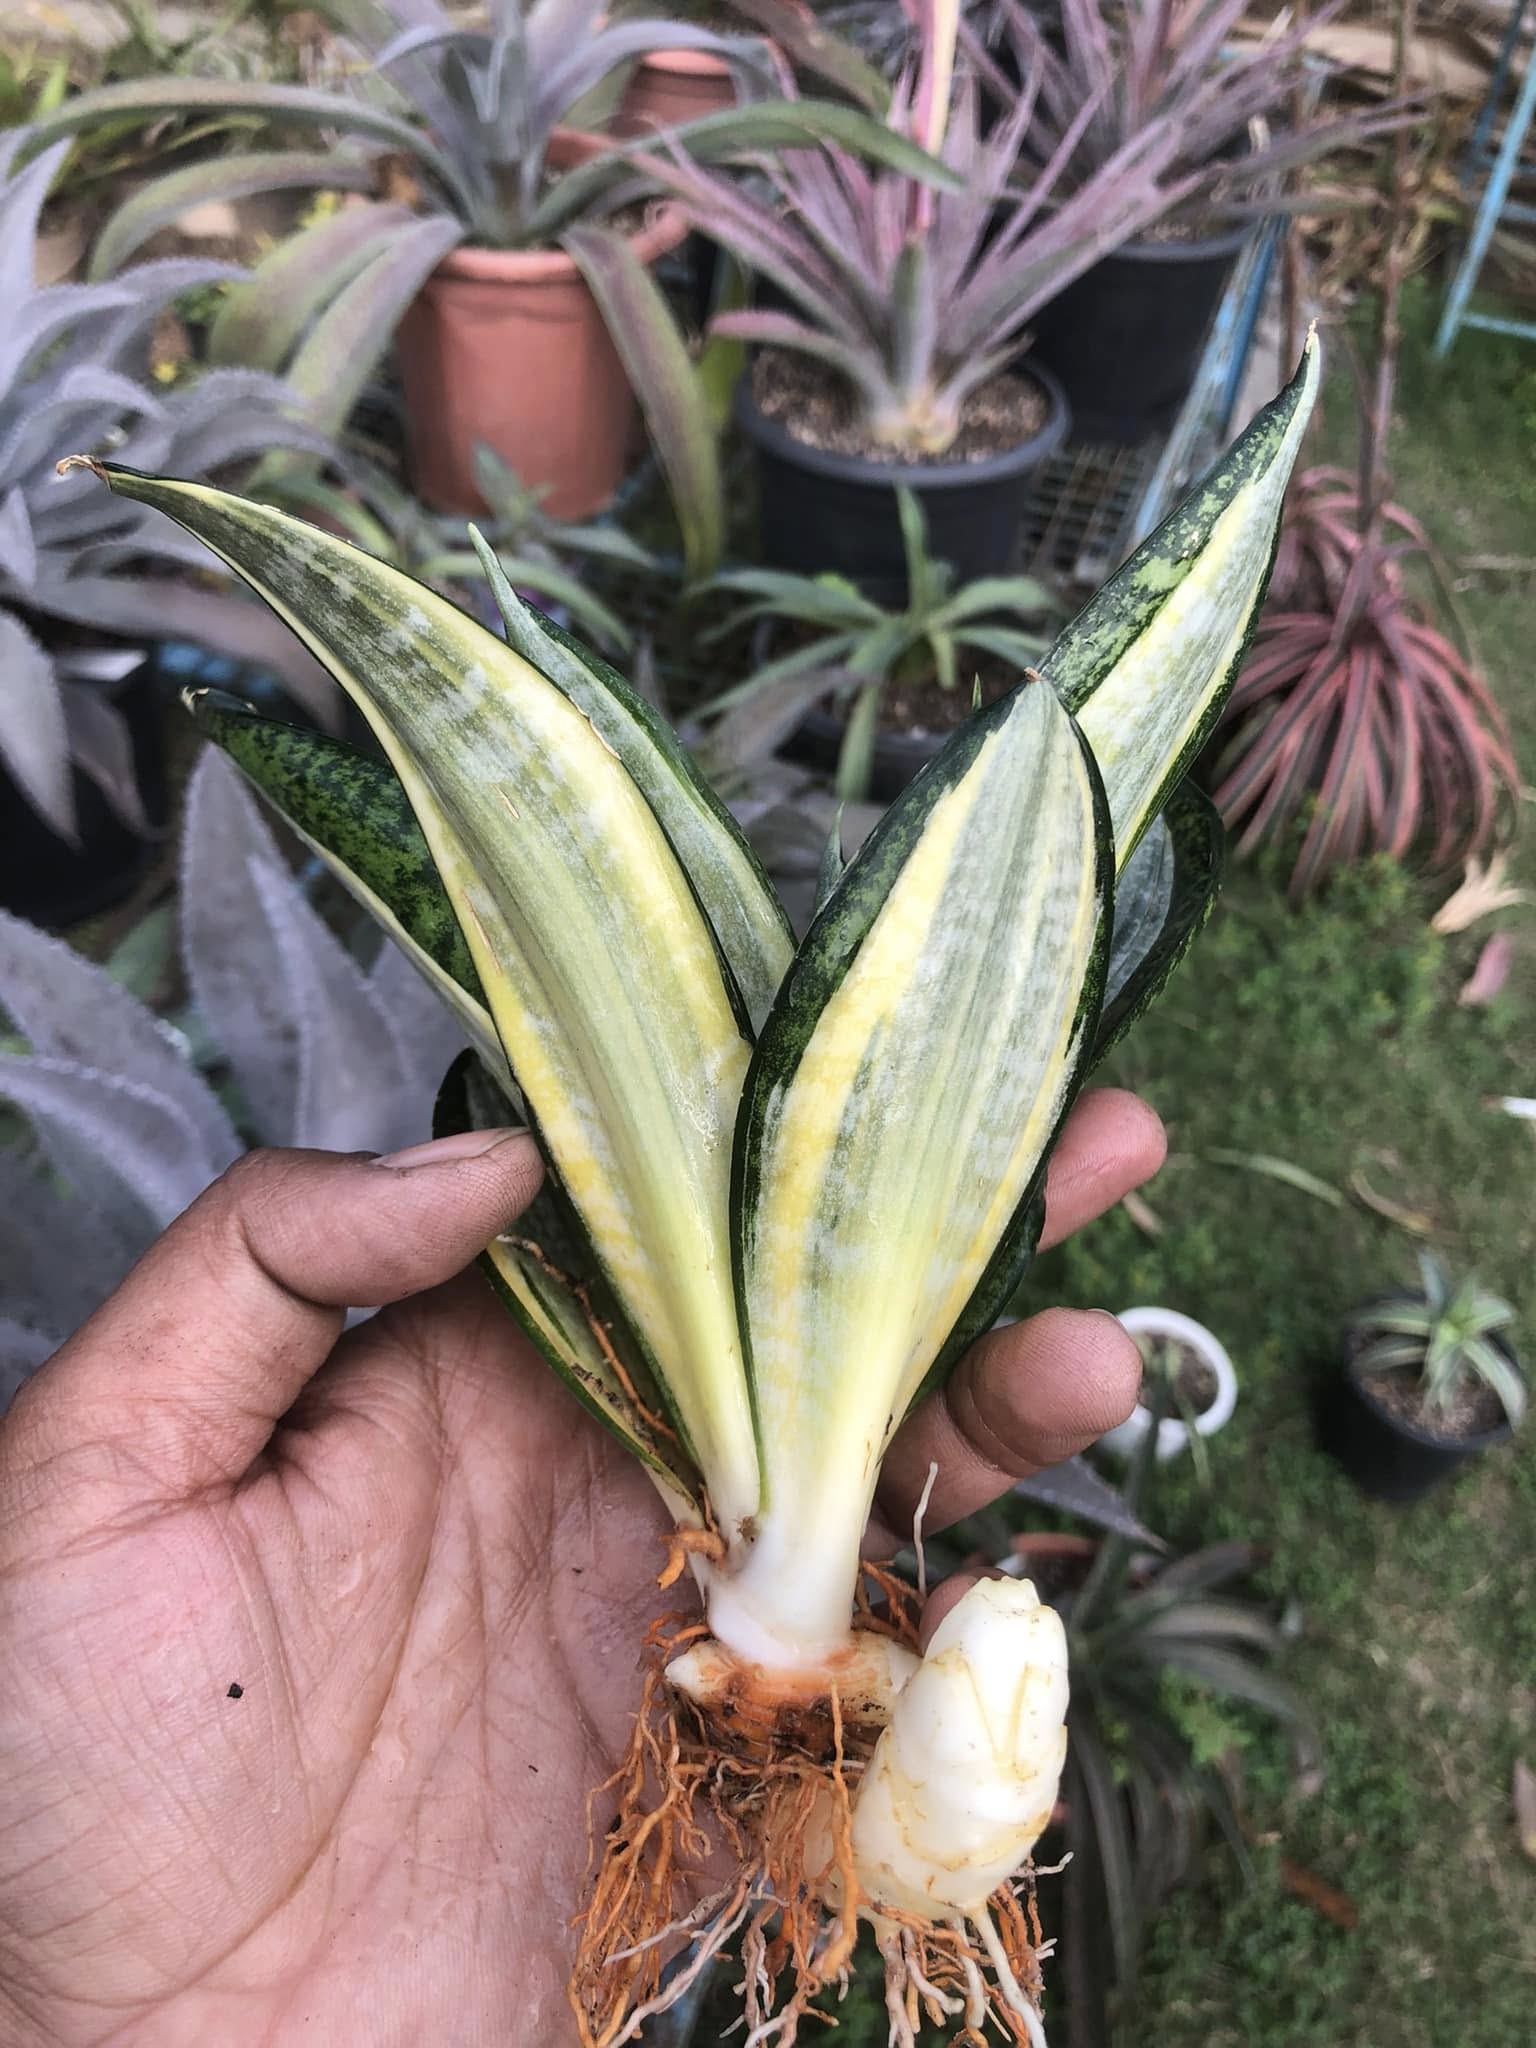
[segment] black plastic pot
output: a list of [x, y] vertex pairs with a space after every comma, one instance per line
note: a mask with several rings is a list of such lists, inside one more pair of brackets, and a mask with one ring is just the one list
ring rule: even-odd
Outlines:
[[1041, 311], [1034, 323], [1027, 367], [1051, 371], [1065, 392], [1072, 416], [1072, 440], [1081, 443], [1133, 444], [1172, 425], [1191, 390], [1209, 331], [1236, 262], [1253, 229], [1247, 225], [1200, 241], [1142, 241], [1130, 243], [1095, 264]]
[[[112, 809], [93, 780], [77, 770], [72, 771], [79, 842], [74, 845], [56, 835], [32, 807], [4, 769], [0, 767], [0, 901], [5, 909], [40, 926], [60, 930], [110, 909], [128, 897], [144, 874], [160, 842], [137, 835]], [[167, 798], [160, 727], [160, 694], [156, 688], [153, 664], [147, 661], [110, 692], [114, 705], [128, 720], [140, 793], [147, 816], [157, 828], [165, 822]]]
[[1381, 1499], [1402, 1502], [1417, 1500], [1448, 1480], [1468, 1460], [1509, 1439], [1512, 1426], [1506, 1421], [1476, 1436], [1453, 1440], [1434, 1435], [1385, 1409], [1361, 1382], [1351, 1361], [1326, 1392], [1320, 1416], [1322, 1442], [1364, 1492]]
[[[877, 732], [872, 755], [868, 796], [876, 802], [891, 803], [942, 748], [951, 733]], [[817, 706], [810, 709], [780, 750], [785, 757], [829, 775], [835, 771], [847, 725], [845, 717]]]
[[735, 405], [737, 423], [755, 450], [760, 482], [760, 558], [773, 568], [811, 575], [829, 572], [846, 577], [876, 601], [898, 605], [906, 600], [906, 578], [895, 490], [904, 483], [917, 495], [926, 516], [931, 554], [952, 564], [958, 581], [1014, 571], [1018, 531], [1038, 468], [1066, 439], [1069, 422], [1066, 402], [1056, 381], [1031, 362], [1028, 373], [1045, 391], [1052, 409], [1039, 433], [1016, 449], [975, 463], [886, 464], [824, 451], [805, 444], [757, 410], [747, 376], [738, 387]]

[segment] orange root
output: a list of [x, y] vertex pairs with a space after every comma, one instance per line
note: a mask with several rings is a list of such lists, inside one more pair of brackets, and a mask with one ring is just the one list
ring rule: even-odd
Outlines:
[[[988, 2019], [1016, 2044], [1038, 2043], [1039, 1941], [1031, 1878], [1023, 1880], [1029, 1918], [1011, 1886], [993, 1895], [985, 1942], [980, 1923], [937, 1924], [875, 1905], [859, 1887], [852, 1844], [852, 1799], [880, 1731], [845, 1719], [834, 1689], [813, 1738], [804, 1711], [786, 1717], [775, 1745], [751, 1740], [671, 1692], [661, 1668], [699, 1628], [653, 1632], [641, 1705], [624, 1763], [593, 1800], [611, 1796], [617, 1808], [598, 1853], [569, 1990], [583, 2048], [616, 2048], [639, 2039], [646, 2021], [675, 2003], [728, 1947], [742, 1963], [743, 2048], [790, 2048], [821, 1994], [847, 1985], [861, 1917], [873, 1924], [885, 1966], [890, 2048], [913, 2048], [921, 2022], [955, 2027], [954, 2048], [981, 2048]], [[861, 1588], [861, 1622], [913, 1643], [916, 1611], [906, 1588], [877, 1575], [886, 1611], [876, 1616]], [[1031, 2008], [1028, 2018], [1015, 2004], [1021, 1992]]]
[[690, 1555], [701, 1554], [713, 1562], [721, 1561], [727, 1552], [724, 1540], [714, 1528], [681, 1527], [673, 1530], [668, 1537], [669, 1555], [667, 1563], [655, 1582], [659, 1589], [668, 1589], [680, 1578]]
[[601, 1319], [594, 1308], [588, 1286], [553, 1262], [535, 1240], [521, 1237], [510, 1239], [514, 1246], [537, 1263], [546, 1276], [575, 1299], [604, 1358], [634, 1410], [654, 1435], [675, 1444], [677, 1434], [659, 1412], [644, 1401], [611, 1340], [610, 1326]]

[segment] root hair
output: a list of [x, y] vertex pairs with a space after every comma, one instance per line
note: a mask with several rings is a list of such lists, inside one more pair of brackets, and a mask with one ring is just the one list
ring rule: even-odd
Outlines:
[[[825, 1991], [847, 1989], [861, 1917], [872, 1923], [884, 1966], [890, 2048], [914, 2048], [920, 2023], [959, 2025], [953, 2048], [984, 2048], [987, 2020], [1021, 2048], [1045, 2048], [1038, 2012], [1040, 1931], [1028, 1878], [1022, 1905], [1012, 1886], [1001, 1887], [976, 1916], [939, 1923], [876, 1904], [861, 1891], [852, 1845], [852, 1802], [879, 1731], [845, 1723], [835, 1687], [830, 1694], [831, 1754], [810, 1754], [791, 1737], [765, 1751], [760, 1734], [746, 1744], [667, 1685], [662, 1667], [703, 1628], [671, 1625], [653, 1629], [641, 1703], [625, 1758], [589, 1806], [589, 1835], [598, 1800], [617, 1808], [598, 1849], [590, 1899], [582, 1916], [570, 1994], [583, 2048], [618, 2048], [637, 2039], [646, 2022], [678, 2001], [729, 1945], [741, 1958], [742, 2048], [793, 2048], [802, 2022]], [[859, 1625], [912, 1643], [917, 1610], [907, 1586], [871, 1567], [859, 1598]], [[734, 1875], [711, 1885], [706, 1872], [724, 1855]]]

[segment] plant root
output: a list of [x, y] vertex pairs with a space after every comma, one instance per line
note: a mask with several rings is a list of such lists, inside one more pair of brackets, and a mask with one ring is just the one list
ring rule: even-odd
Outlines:
[[[860, 1919], [871, 1923], [884, 1964], [890, 2048], [913, 2048], [922, 2022], [954, 2027], [953, 2048], [985, 2048], [987, 2020], [1021, 2048], [1042, 2048], [1038, 1925], [1031, 1876], [999, 1889], [976, 1916], [935, 1923], [868, 1898], [856, 1874], [852, 1836], [853, 1797], [880, 1730], [845, 1718], [835, 1688], [819, 1714], [786, 1713], [778, 1738], [765, 1744], [760, 1724], [749, 1734], [673, 1692], [664, 1675], [665, 1662], [705, 1631], [698, 1627], [653, 1630], [641, 1703], [626, 1756], [614, 1776], [592, 1796], [617, 1805], [599, 1850], [570, 1985], [582, 2048], [620, 2048], [681, 1997], [727, 1947], [741, 1959], [742, 2048], [792, 2048], [807, 2017], [835, 2025], [834, 2015], [813, 2009], [824, 1993], [847, 1990]], [[914, 1643], [916, 1612], [906, 1587], [873, 1573], [880, 1610], [862, 1587], [859, 1625]]]

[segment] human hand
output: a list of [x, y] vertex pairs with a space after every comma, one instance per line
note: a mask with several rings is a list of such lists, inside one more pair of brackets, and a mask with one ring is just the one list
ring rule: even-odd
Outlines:
[[[640, 1692], [637, 1647], [652, 1617], [678, 1599], [657, 1593], [666, 1521], [648, 1480], [562, 1388], [466, 1262], [532, 1198], [540, 1168], [526, 1137], [480, 1133], [389, 1162], [299, 1152], [251, 1154], [202, 1197], [23, 1391], [0, 1430], [0, 2038], [8, 2048], [200, 2048], [300, 2042], [360, 2048], [554, 2048], [575, 2036], [564, 1992], [587, 1857], [586, 1800], [620, 1757]], [[871, 1547], [893, 1547], [936, 1460], [930, 1529], [974, 1510], [1021, 1475], [1076, 1452], [1130, 1411], [1140, 1370], [1132, 1343], [1109, 1317], [1054, 1309], [977, 1344], [944, 1391], [907, 1420], [887, 1459]], [[1051, 1163], [1045, 1243], [1058, 1241], [1157, 1170], [1161, 1128], [1136, 1098], [1105, 1090], [1079, 1102]], [[346, 1304], [396, 1304], [343, 1335]]]

